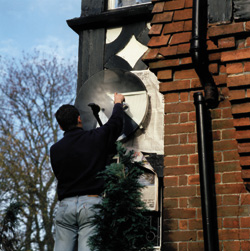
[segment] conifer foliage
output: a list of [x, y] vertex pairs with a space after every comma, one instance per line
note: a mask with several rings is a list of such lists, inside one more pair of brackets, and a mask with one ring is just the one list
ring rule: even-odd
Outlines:
[[105, 186], [104, 197], [102, 203], [94, 206], [94, 208], [97, 212], [92, 219], [92, 224], [95, 225], [95, 233], [89, 239], [89, 245], [92, 251], [132, 251], [153, 250], [152, 245], [147, 239], [146, 236], [150, 231], [149, 223], [147, 218], [143, 214], [146, 210], [144, 202], [141, 199], [141, 191], [143, 187], [139, 182], [139, 178], [143, 173], [142, 163], [133, 161], [133, 151], [128, 151], [123, 147], [121, 143], [117, 143], [117, 148], [119, 159], [119, 163], [113, 163], [105, 168], [107, 169], [99, 175], [105, 180]]

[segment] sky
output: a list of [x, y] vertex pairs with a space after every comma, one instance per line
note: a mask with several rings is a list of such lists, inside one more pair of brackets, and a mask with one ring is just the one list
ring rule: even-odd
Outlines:
[[81, 9], [81, 0], [0, 0], [0, 56], [17, 57], [21, 55], [23, 51], [28, 53], [36, 49], [42, 52], [54, 52], [63, 58], [72, 58], [77, 59], [78, 51], [78, 34], [76, 33], [67, 25], [66, 20], [80, 17]]

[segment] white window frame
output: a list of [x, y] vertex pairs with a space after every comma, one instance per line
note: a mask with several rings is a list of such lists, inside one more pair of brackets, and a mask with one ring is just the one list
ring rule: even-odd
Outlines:
[[127, 6], [119, 7], [117, 5], [118, 0], [107, 0], [108, 2], [108, 10], [116, 9], [120, 8], [124, 8], [134, 6], [136, 6], [140, 4], [140, 5], [144, 4], [148, 4], [152, 2], [151, 1], [144, 3], [139, 3], [140, 0], [135, 0], [138, 1], [137, 3], [133, 4]]

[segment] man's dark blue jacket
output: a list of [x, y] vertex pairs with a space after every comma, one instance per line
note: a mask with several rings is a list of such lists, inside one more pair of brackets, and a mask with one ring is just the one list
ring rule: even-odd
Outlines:
[[79, 127], [73, 129], [65, 132], [63, 138], [52, 146], [50, 150], [50, 153], [52, 168], [58, 181], [57, 190], [59, 200], [69, 197], [84, 195], [93, 195], [100, 194], [103, 190], [103, 180], [96, 177], [98, 172], [104, 170], [108, 155], [113, 147], [115, 142], [122, 132], [123, 122], [123, 111], [122, 104], [118, 103], [114, 105], [114, 106], [112, 115], [106, 124], [101, 127], [88, 131], [86, 131]]

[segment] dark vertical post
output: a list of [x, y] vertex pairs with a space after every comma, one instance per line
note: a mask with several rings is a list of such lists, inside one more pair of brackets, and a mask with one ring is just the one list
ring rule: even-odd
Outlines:
[[211, 143], [208, 141], [212, 141], [210, 133], [208, 128], [209, 122], [206, 108], [205, 101], [201, 92], [196, 92], [198, 93], [194, 93], [194, 101], [196, 108], [197, 137], [198, 141], [199, 166], [200, 178], [201, 204], [202, 202], [202, 213], [203, 227], [204, 245], [205, 251], [215, 251], [219, 250], [218, 245], [217, 222], [215, 202], [215, 196], [213, 196], [214, 187], [213, 180], [214, 173], [211, 154], [212, 149], [210, 149]]
[[[77, 90], [77, 94], [81, 87], [87, 79], [99, 71], [103, 70], [104, 58], [105, 35], [105, 31], [104, 27], [99, 29], [91, 30], [83, 30], [79, 32], [79, 40], [78, 59], [79, 57], [78, 66], [78, 73]], [[83, 17], [100, 14], [104, 10], [105, 4], [105, 0], [82, 0], [82, 4], [81, 17]]]

